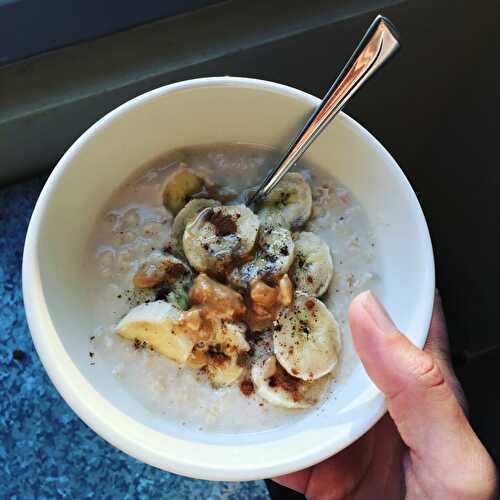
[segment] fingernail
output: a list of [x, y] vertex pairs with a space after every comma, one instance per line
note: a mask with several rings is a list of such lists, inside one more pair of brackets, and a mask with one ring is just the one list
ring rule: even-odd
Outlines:
[[392, 320], [383, 306], [372, 292], [370, 291], [364, 293], [362, 304], [367, 313], [368, 313], [379, 329], [385, 333], [392, 333], [397, 331], [397, 327]]

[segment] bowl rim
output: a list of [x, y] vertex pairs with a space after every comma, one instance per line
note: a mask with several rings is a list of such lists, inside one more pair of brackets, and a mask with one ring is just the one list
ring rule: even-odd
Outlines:
[[[22, 269], [22, 284], [26, 317], [34, 344], [43, 365], [55, 387], [76, 414], [99, 435], [119, 449], [140, 460], [164, 470], [194, 478], [233, 481], [262, 479], [285, 474], [302, 469], [317, 463], [342, 450], [360, 437], [383, 416], [386, 410], [384, 395], [377, 391], [363, 419], [340, 439], [326, 439], [321, 447], [313, 450], [306, 450], [300, 455], [272, 463], [256, 463], [251, 466], [222, 467], [208, 463], [194, 463], [193, 457], [180, 459], [174, 451], [151, 449], [135, 436], [116, 428], [111, 421], [103, 417], [88, 400], [91, 396], [101, 398], [102, 402], [115, 411], [120, 411], [98, 393], [73, 362], [64, 348], [51, 320], [44, 297], [37, 250], [42, 222], [52, 193], [57, 187], [63, 172], [70, 164], [82, 145], [91, 139], [100, 128], [124, 114], [130, 109], [169, 93], [201, 87], [228, 86], [269, 91], [300, 100], [314, 106], [321, 102], [318, 98], [292, 87], [264, 80], [223, 76], [188, 80], [163, 86], [140, 95], [124, 103], [99, 119], [76, 140], [58, 162], [42, 190], [31, 217], [25, 242]], [[388, 165], [395, 169], [409, 202], [416, 213], [424, 247], [424, 254], [429, 271], [427, 279], [422, 315], [426, 333], [430, 324], [433, 302], [435, 282], [433, 250], [425, 218], [415, 194], [404, 174], [396, 162], [379, 141], [357, 122], [343, 112], [336, 119], [341, 120], [359, 136], [377, 149]], [[130, 418], [126, 417], [145, 429], [154, 430]], [[425, 333], [418, 346], [422, 348], [425, 341]], [[205, 445], [213, 448], [228, 445]], [[191, 442], [198, 447], [206, 444]]]

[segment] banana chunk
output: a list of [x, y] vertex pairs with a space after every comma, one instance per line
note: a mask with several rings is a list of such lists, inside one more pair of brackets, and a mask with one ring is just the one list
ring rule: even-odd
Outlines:
[[332, 279], [334, 268], [330, 250], [328, 246], [322, 239], [312, 232], [298, 232], [293, 235], [295, 246], [295, 259], [290, 271], [290, 276], [296, 289], [305, 293], [319, 297], [325, 293]]
[[274, 324], [273, 341], [275, 354], [281, 366], [292, 376], [309, 381], [319, 379], [333, 370], [337, 364], [341, 348], [341, 341], [338, 324], [332, 314], [323, 303], [316, 298], [299, 293], [295, 295], [294, 303], [288, 308], [282, 310]]
[[163, 205], [175, 215], [180, 211], [189, 200], [190, 196], [201, 191], [207, 183], [207, 180], [187, 167], [186, 163], [181, 163], [179, 168], [175, 171], [166, 179], [163, 191]]
[[154, 350], [180, 364], [184, 364], [190, 355], [194, 345], [193, 341], [177, 326], [182, 312], [169, 303], [162, 301], [157, 301], [149, 303], [144, 303], [130, 310], [128, 314], [116, 325], [116, 333], [126, 339], [134, 341], [146, 342]]
[[[207, 366], [208, 375], [213, 385], [218, 386], [228, 385], [236, 381], [242, 374], [245, 368], [238, 365], [238, 356], [249, 351], [250, 347], [245, 338], [244, 334], [246, 329], [244, 325], [228, 323], [230, 324], [222, 324], [216, 335], [215, 352], [215, 356], [209, 352], [214, 349], [214, 344], [209, 348], [208, 355], [210, 361]], [[218, 351], [222, 352], [223, 356], [217, 360], [218, 355]]]
[[312, 209], [312, 192], [309, 184], [301, 174], [293, 172], [285, 175], [282, 179], [261, 204], [262, 209], [269, 209], [262, 218], [279, 217], [277, 214], [273, 216], [273, 212], [280, 212], [280, 214], [289, 228], [296, 229], [303, 225], [310, 217]]
[[261, 208], [257, 211], [257, 215], [260, 221], [261, 225], [268, 225], [276, 227], [281, 227], [289, 229], [290, 225], [282, 214], [278, 208], [273, 208], [265, 207]]
[[161, 285], [184, 284], [187, 286], [192, 282], [192, 271], [186, 264], [179, 259], [169, 254], [166, 254], [156, 251], [151, 253], [138, 269], [133, 278], [134, 287], [139, 289], [152, 288]]
[[193, 199], [186, 204], [177, 214], [172, 225], [171, 240], [170, 242], [176, 253], [183, 255], [182, 240], [185, 229], [188, 223], [195, 219], [198, 214], [206, 208], [210, 207], [221, 206], [220, 202], [210, 199]]
[[234, 269], [230, 274], [228, 278], [229, 282], [235, 287], [241, 289], [246, 289], [254, 278], [259, 278], [267, 274], [274, 276], [286, 274], [293, 262], [294, 256], [294, 243], [290, 231], [284, 227], [265, 224], [259, 228], [258, 247], [255, 257], [250, 261], [245, 263], [241, 266]]
[[193, 274], [190, 268], [181, 260], [169, 254], [166, 254], [156, 251], [151, 253], [138, 269], [133, 278], [133, 284], [136, 289], [153, 289], [157, 299], [163, 299], [182, 310], [187, 309], [188, 303], [188, 292], [193, 280]]
[[262, 398], [275, 406], [291, 409], [304, 409], [309, 408], [318, 403], [328, 384], [328, 377], [310, 382], [304, 381], [291, 376], [281, 367], [273, 355], [264, 361], [259, 361], [253, 366], [251, 374], [253, 383], [256, 388], [256, 393]]
[[245, 372], [245, 367], [239, 361], [240, 356], [251, 349], [245, 337], [246, 326], [240, 323], [229, 323], [219, 320], [211, 320], [211, 330], [213, 333], [211, 340], [197, 343], [194, 348], [192, 354], [188, 360], [188, 365], [194, 368], [202, 368], [206, 373], [213, 386], [218, 387], [229, 385], [236, 381]]
[[243, 205], [234, 205], [209, 208], [205, 209], [191, 222], [186, 226], [183, 237], [183, 247], [186, 257], [191, 265], [199, 272], [207, 272], [215, 276], [225, 275], [229, 266], [231, 266], [235, 259], [239, 259], [249, 254], [252, 250], [255, 244], [259, 227], [259, 218], [249, 209]]

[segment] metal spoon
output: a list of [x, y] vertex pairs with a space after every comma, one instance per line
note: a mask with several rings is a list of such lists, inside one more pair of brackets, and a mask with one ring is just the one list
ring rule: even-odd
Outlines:
[[374, 20], [351, 57], [322, 101], [310, 117], [305, 125], [291, 144], [279, 163], [267, 176], [260, 186], [247, 201], [247, 205], [255, 204], [269, 193], [305, 152], [312, 143], [339, 112], [349, 100], [362, 86], [390, 57], [396, 53], [400, 45], [397, 32], [392, 23], [385, 17], [378, 15]]

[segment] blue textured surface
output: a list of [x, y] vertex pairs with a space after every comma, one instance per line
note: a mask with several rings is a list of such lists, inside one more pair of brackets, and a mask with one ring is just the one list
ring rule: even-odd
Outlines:
[[[98, 436], [79, 419], [60, 397], [48, 378], [33, 347], [25, 319], [22, 300], [21, 281], [22, 250], [30, 216], [45, 179], [39, 178], [0, 190], [0, 379], [2, 396], [0, 400], [0, 497], [16, 499], [70, 498], [125, 499], [239, 499], [252, 500], [269, 498], [264, 482], [228, 483], [193, 480], [164, 472], [142, 463], [117, 450]], [[13, 359], [16, 349], [25, 353], [24, 359]]]

